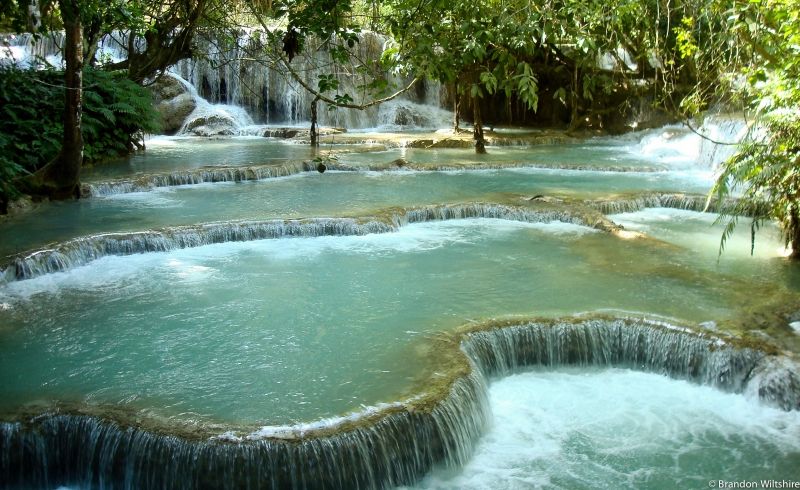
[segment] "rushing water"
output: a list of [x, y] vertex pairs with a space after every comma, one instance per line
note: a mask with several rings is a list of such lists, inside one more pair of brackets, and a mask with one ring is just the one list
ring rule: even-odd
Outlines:
[[[411, 224], [391, 233], [351, 237], [298, 238], [213, 245], [165, 253], [102, 258], [84, 267], [7, 285], [0, 299], [5, 304], [1, 367], [8, 403], [79, 395], [78, 400], [151, 407], [167, 416], [191, 416], [215, 420], [284, 423], [330, 416], [397, 397], [424, 368], [410, 348], [430, 334], [494, 316], [545, 314], [554, 316], [601, 309], [645, 312], [699, 322], [727, 318], [735, 309], [730, 281], [721, 287], [678, 269], [650, 277], [627, 268], [599, 269], [591, 262], [599, 256], [619, 262], [636, 248], [620, 247], [617, 239], [583, 227], [561, 224], [526, 224], [488, 219]], [[642, 267], [652, 267], [654, 260], [641, 256]]]
[[[106, 186], [107, 195], [48, 205], [0, 223], [0, 256], [52, 247], [14, 263], [0, 285], [0, 411], [15, 419], [20, 409], [34, 413], [54, 404], [67, 413], [0, 426], [0, 482], [22, 488], [146, 486], [224, 487], [365, 488], [419, 483], [422, 488], [557, 488], [690, 486], [710, 480], [757, 476], [798, 479], [797, 412], [780, 412], [756, 402], [757, 397], [785, 408], [800, 407], [797, 368], [759, 353], [679, 329], [611, 320], [493, 333], [494, 318], [568, 317], [583, 312], [638, 316], [714, 328], [768, 302], [796, 296], [800, 280], [783, 258], [777, 230], [766, 227], [751, 258], [746, 219], [727, 247], [731, 252], [716, 260], [720, 228], [712, 214], [642, 206], [670, 202], [696, 209], [703, 198], [634, 200], [642, 193], [706, 193], [712, 178], [709, 168], [695, 163], [700, 150], [673, 128], [637, 140], [600, 138], [563, 146], [499, 147], [480, 157], [468, 150], [400, 148], [376, 152], [361, 146], [345, 146], [331, 167], [350, 171], [308, 172], [308, 148], [264, 139], [198, 140], [177, 138], [154, 141], [147, 153], [87, 176], [97, 186], [107, 179], [138, 179], [142, 187]], [[155, 185], [147, 175], [272, 165], [282, 177], [222, 183], [211, 173], [198, 185]], [[580, 203], [586, 199], [594, 209], [636, 209], [609, 218], [647, 237], [628, 241]], [[649, 374], [607, 368], [618, 364], [750, 394], [746, 397]], [[452, 340], [464, 325], [481, 325], [487, 333], [470, 337], [462, 355]], [[583, 364], [577, 369], [519, 371], [529, 365]], [[506, 375], [486, 391], [484, 376]], [[399, 157], [407, 169], [390, 169]], [[174, 432], [189, 433], [188, 438], [162, 436]]]
[[800, 474], [800, 413], [775, 410], [743, 397], [657, 375], [620, 369], [561, 368], [556, 370], [535, 370], [520, 373], [495, 381], [488, 390], [494, 423], [476, 449], [475, 455], [462, 470], [435, 471], [415, 488], [429, 489], [544, 488], [548, 489], [641, 488], [709, 488], [709, 482], [772, 479], [796, 479]]
[[707, 188], [707, 183], [691, 174], [676, 172], [666, 174], [598, 172], [523, 168], [519, 169], [443, 172], [314, 172], [291, 177], [252, 182], [208, 184], [165, 188], [151, 192], [130, 193], [57, 204], [0, 223], [0, 232], [4, 237], [0, 250], [0, 256], [33, 248], [52, 242], [95, 233], [147, 230], [153, 228], [226, 220], [368, 215], [387, 207], [410, 207], [428, 204], [502, 199], [513, 196], [555, 195], [565, 197], [602, 197], [635, 191], [700, 192]]

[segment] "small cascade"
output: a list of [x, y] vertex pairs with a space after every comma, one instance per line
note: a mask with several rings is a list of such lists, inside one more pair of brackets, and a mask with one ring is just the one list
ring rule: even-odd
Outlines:
[[679, 167], [687, 166], [712, 169], [717, 167], [735, 153], [739, 143], [746, 136], [749, 129], [744, 119], [733, 115], [710, 115], [705, 118], [701, 126], [694, 130], [685, 125], [671, 125], [643, 132], [637, 144], [630, 147], [633, 154], [644, 155], [654, 160]]
[[395, 219], [398, 226], [408, 223], [413, 223], [450, 220], [476, 218], [485, 218], [532, 223], [549, 222], [556, 221], [570, 224], [583, 225], [588, 225], [584, 218], [573, 213], [566, 209], [545, 211], [537, 209], [495, 204], [479, 203], [471, 203], [469, 204], [441, 205], [428, 206], [409, 210], [405, 215]]
[[730, 115], [717, 115], [706, 117], [698, 132], [706, 138], [701, 139], [697, 162], [702, 166], [708, 168], [715, 168], [734, 155], [738, 148], [738, 144], [747, 135], [749, 128], [745, 120], [741, 117]]
[[425, 128], [432, 129], [445, 128], [452, 124], [452, 113], [433, 105], [416, 103], [403, 99], [396, 99], [381, 104], [377, 114], [378, 122], [377, 126], [379, 130], [398, 131]]
[[444, 389], [427, 393], [433, 378], [420, 384], [423, 394], [376, 410], [365, 410], [362, 417], [340, 417], [333, 423], [305, 424], [311, 428], [303, 431], [291, 426], [251, 432], [242, 429], [209, 436], [208, 431], [198, 430], [192, 435], [170, 435], [169, 427], [148, 431], [134, 415], [129, 422], [80, 414], [49, 413], [0, 424], [0, 478], [8, 488], [52, 488], [59, 485], [102, 488], [280, 488], [297, 489], [384, 488], [415, 483], [436, 465], [458, 468], [470, 458], [477, 440], [492, 419], [488, 409], [486, 377], [501, 376], [528, 366], [591, 365], [628, 367], [710, 385], [730, 392], [755, 392], [764, 401], [779, 404], [784, 410], [800, 409], [800, 389], [797, 364], [723, 339], [658, 322], [600, 317], [593, 318], [523, 322], [469, 326], [430, 351], [437, 376], [446, 380]]
[[633, 147], [633, 153], [643, 155], [653, 160], [676, 166], [686, 165], [693, 166], [697, 165], [700, 153], [701, 139], [698, 135], [692, 132], [685, 125], [672, 125], [645, 131], [638, 144]]
[[197, 89], [184, 79], [173, 74], [188, 90], [196, 105], [194, 109], [186, 118], [178, 133], [182, 135], [211, 136], [231, 136], [243, 134], [246, 128], [254, 124], [253, 120], [244, 108], [235, 105], [223, 104], [213, 104], [197, 94]]
[[302, 437], [249, 439], [237, 443], [217, 438], [190, 440], [102, 421], [94, 417], [75, 415], [46, 415], [25, 423], [0, 423], [0, 479], [11, 488], [50, 488], [66, 484], [81, 487], [113, 488], [314, 489], [387, 488], [417, 481], [437, 464], [456, 468], [466, 462], [489, 420], [485, 385], [479, 376], [471, 374], [453, 382], [447, 394], [430, 410], [399, 408], [347, 426], [329, 428]]
[[529, 324], [479, 332], [469, 334], [465, 349], [487, 376], [502, 376], [522, 367], [534, 366], [593, 365], [624, 367], [662, 374], [679, 379], [684, 379], [734, 392], [742, 392], [753, 370], [765, 354], [749, 349], [736, 349], [720, 340], [695, 334], [690, 331], [649, 322], [631, 322], [623, 320], [593, 320], [576, 323], [557, 323], [553, 325]]
[[[277, 220], [213, 223], [131, 233], [110, 233], [77, 238], [57, 244], [50, 248], [19, 255], [0, 267], [0, 282], [23, 280], [51, 273], [60, 272], [83, 265], [106, 256], [123, 256], [143, 253], [167, 251], [221, 243], [296, 237], [349, 236], [391, 232], [408, 223], [471, 218], [489, 218], [528, 222], [544, 222], [559, 221], [572, 224], [587, 225], [587, 219], [568, 210], [542, 210], [484, 203], [465, 204], [432, 206], [409, 210], [392, 215], [388, 220], [366, 217], [359, 220], [348, 218], [320, 218], [297, 220]], [[605, 230], [608, 226], [608, 222], [598, 221], [592, 226]]]
[[57, 245], [53, 248], [39, 251], [13, 259], [3, 274], [6, 280], [20, 280], [69, 269], [86, 264], [101, 257], [113, 255], [122, 256], [142, 253], [167, 251], [220, 243], [292, 237], [306, 237], [336, 235], [362, 235], [372, 233], [385, 233], [393, 230], [390, 226], [378, 221], [359, 222], [348, 218], [320, 218], [304, 220], [274, 220], [258, 222], [231, 222], [197, 225], [134, 233], [113, 233], [77, 238]]
[[60, 69], [63, 64], [63, 58], [61, 51], [64, 35], [60, 32], [53, 32], [46, 35], [36, 37], [30, 33], [0, 35], [0, 65], [7, 64], [14, 64], [24, 68], [45, 66], [49, 65]]
[[[628, 198], [591, 200], [585, 202], [588, 206], [606, 215], [634, 212], [649, 208], [669, 208], [700, 212], [718, 212], [722, 210], [716, 200], [711, 201], [706, 209], [708, 197], [703, 195], [678, 194], [670, 193], [652, 193]], [[726, 209], [732, 207], [735, 203], [731, 198], [723, 205]]]
[[[290, 176], [309, 171], [317, 171], [316, 166], [309, 162], [299, 162], [294, 164], [249, 166], [237, 167], [206, 167], [163, 174], [151, 174], [137, 177], [133, 179], [119, 179], [103, 182], [87, 183], [82, 191], [84, 197], [108, 196], [118, 194], [149, 191], [155, 188], [172, 186], [191, 185], [204, 183], [253, 181]], [[342, 170], [331, 164], [330, 170]]]
[[467, 333], [464, 348], [470, 358], [487, 377], [506, 375], [521, 367], [574, 365], [585, 366], [615, 366], [656, 373], [718, 388], [728, 392], [753, 394], [763, 402], [787, 410], [800, 410], [800, 365], [785, 357], [769, 356], [753, 348], [737, 346], [735, 341], [729, 341], [664, 323], [644, 320], [599, 318], [584, 320], [545, 322], [533, 322], [493, 329], [477, 329]]

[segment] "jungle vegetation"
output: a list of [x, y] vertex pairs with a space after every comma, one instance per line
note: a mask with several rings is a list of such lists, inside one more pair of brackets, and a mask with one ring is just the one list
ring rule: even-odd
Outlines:
[[[506, 105], [508, 115], [544, 111], [567, 121], [570, 128], [606, 128], [612, 116], [626, 110], [634, 94], [655, 109], [680, 118], [699, 118], [715, 107], [741, 113], [752, 128], [737, 154], [723, 165], [712, 194], [725, 199], [737, 188], [743, 194], [732, 211], [754, 216], [753, 231], [769, 219], [779, 221], [788, 245], [800, 244], [800, 204], [798, 172], [800, 149], [800, 6], [793, 0], [523, 0], [143, 0], [16, 0], [0, 6], [1, 29], [40, 33], [63, 30], [65, 66], [61, 74], [63, 121], [60, 127], [49, 120], [42, 132], [41, 159], [21, 158], [20, 138], [4, 128], [0, 142], [10, 149], [0, 161], [1, 192], [6, 199], [17, 190], [54, 198], [74, 196], [84, 158], [99, 158], [91, 141], [90, 119], [110, 121], [107, 110], [95, 107], [84, 89], [93, 71], [103, 70], [142, 85], [180, 59], [200, 55], [195, 42], [203, 36], [224, 43], [235, 42], [243, 28], [259, 28], [261, 57], [292, 72], [292, 60], [308, 49], [326, 49], [337, 62], [354, 61], [360, 31], [368, 29], [386, 34], [391, 40], [380, 61], [352, 63], [363, 73], [373, 101], [355, 101], [352, 94], [343, 93], [334, 71], [304, 85], [323, 105], [359, 108], [389, 98], [405, 87], [391, 87], [383, 74], [391, 72], [417, 80], [431, 79], [446, 84], [454, 95], [454, 127], [459, 127], [459, 114], [471, 116], [476, 152], [484, 151], [483, 120], [488, 100]], [[105, 64], [93, 53], [99, 37], [112, 32], [124, 32], [129, 46], [127, 59]], [[737, 215], [732, 214], [722, 242], [736, 225]], [[10, 79], [20, 75], [5, 69], [0, 76]], [[800, 246], [795, 246], [794, 258], [800, 258]], [[146, 125], [129, 131], [149, 130]]]

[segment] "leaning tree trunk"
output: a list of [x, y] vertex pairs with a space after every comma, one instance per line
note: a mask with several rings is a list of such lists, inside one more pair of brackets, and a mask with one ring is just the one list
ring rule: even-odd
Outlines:
[[58, 155], [35, 173], [24, 179], [20, 186], [24, 193], [55, 199], [65, 199], [79, 196], [79, 178], [83, 157], [83, 140], [81, 132], [82, 97], [82, 72], [84, 63], [82, 27], [79, 10], [79, 0], [58, 0], [65, 31], [64, 52], [66, 67], [64, 75], [65, 95], [62, 148]]
[[460, 96], [458, 90], [458, 83], [457, 81], [453, 83], [453, 113], [454, 111], [453, 120], [453, 130], [454, 134], [458, 134], [460, 129], [460, 119], [459, 115], [460, 107]]
[[319, 147], [319, 136], [317, 123], [318, 113], [318, 109], [319, 95], [312, 100], [311, 105], [311, 115], [310, 138], [310, 145], [313, 147]]
[[481, 116], [481, 111], [478, 97], [473, 97], [472, 101], [473, 109], [473, 137], [475, 141], [475, 150], [477, 154], [484, 154], [486, 153], [482, 119]]
[[800, 260], [800, 217], [794, 207], [790, 212], [789, 229], [785, 231], [790, 239], [789, 245], [791, 246], [792, 250], [790, 258], [794, 260]]

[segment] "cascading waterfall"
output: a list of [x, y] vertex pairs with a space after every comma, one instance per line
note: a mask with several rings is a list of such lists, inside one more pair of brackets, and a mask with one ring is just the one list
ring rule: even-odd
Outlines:
[[701, 139], [697, 163], [708, 168], [715, 168], [732, 156], [736, 151], [738, 143], [744, 138], [749, 130], [747, 123], [741, 116], [728, 115], [707, 116], [699, 130], [700, 133], [708, 139]]
[[[186, 226], [132, 233], [110, 233], [77, 238], [56, 245], [51, 248], [36, 251], [15, 257], [3, 267], [3, 272], [0, 276], [4, 281], [23, 280], [80, 266], [102, 257], [112, 255], [128, 255], [151, 252], [160, 252], [219, 243], [295, 237], [309, 237], [335, 235], [361, 235], [373, 233], [388, 233], [407, 223], [438, 220], [474, 218], [493, 218], [527, 222], [541, 222], [560, 221], [568, 223], [588, 225], [586, 218], [567, 210], [543, 210], [484, 203], [431, 206], [398, 212], [386, 220], [366, 217], [361, 219], [343, 218], [320, 218], [300, 220], [278, 220], [212, 223], [193, 226]], [[604, 230], [609, 224], [601, 221], [592, 224]]]
[[448, 394], [429, 412], [397, 408], [351, 427], [330, 427], [323, 433], [290, 438], [249, 438], [239, 443], [217, 438], [190, 440], [106, 422], [95, 417], [66, 415], [42, 416], [28, 423], [5, 423], [0, 426], [0, 478], [12, 487], [46, 488], [65, 483], [86, 487], [111, 488], [282, 488], [305, 489], [328, 488], [384, 488], [414, 482], [437, 464], [457, 467], [465, 462], [488, 421], [486, 389], [478, 375], [468, 375], [453, 382]]
[[240, 428], [213, 437], [200, 430], [193, 436], [171, 435], [168, 428], [152, 431], [123, 420], [81, 414], [47, 413], [0, 424], [0, 479], [11, 488], [49, 488], [64, 484], [102, 488], [384, 488], [415, 482], [436, 465], [458, 466], [466, 461], [489, 420], [485, 379], [528, 366], [591, 365], [629, 367], [710, 385], [726, 391], [756, 393], [762, 401], [787, 409], [800, 409], [800, 387], [797, 364], [785, 358], [778, 358], [728, 340], [657, 322], [599, 317], [593, 318], [491, 324], [467, 327], [446, 339], [431, 340], [440, 344], [430, 351], [437, 376], [448, 379], [440, 390], [426, 390], [411, 399], [364, 413], [361, 418], [345, 417], [332, 424], [317, 424], [305, 431], [290, 427], [257, 431]]
[[653, 130], [646, 131], [635, 147], [635, 152], [666, 162], [681, 164], [688, 164], [702, 168], [713, 169], [717, 167], [735, 153], [738, 143], [746, 136], [749, 129], [746, 121], [741, 116], [721, 114], [708, 115], [699, 127], [693, 130], [684, 125], [673, 125]]
[[[118, 194], [149, 191], [155, 188], [162, 187], [200, 184], [204, 183], [253, 181], [290, 176], [305, 172], [317, 171], [316, 166], [310, 162], [302, 162], [293, 164], [273, 165], [264, 165], [240, 167], [208, 167], [162, 174], [154, 174], [139, 176], [134, 179], [118, 179], [110, 181], [91, 183], [87, 183], [82, 191], [83, 197], [100, 196], [106, 196]], [[335, 164], [329, 164], [329, 170], [348, 170], [348, 168], [340, 168]]]
[[[256, 181], [295, 175], [307, 172], [318, 172], [317, 163], [309, 161], [276, 164], [240, 166], [209, 166], [166, 173], [157, 173], [138, 175], [134, 177], [84, 183], [81, 191], [83, 197], [95, 197], [138, 192], [147, 192], [157, 188], [220, 182], [233, 182]], [[398, 170], [424, 172], [462, 171], [465, 167], [449, 164], [420, 164], [404, 161], [401, 167], [394, 162], [363, 165], [353, 165], [329, 159], [326, 163], [327, 170], [352, 172], [363, 171], [387, 171]], [[605, 172], [662, 172], [660, 168], [645, 168], [613, 166], [604, 167], [576, 164], [541, 164], [522, 161], [480, 164], [480, 170], [498, 170], [526, 168], [602, 171]], [[629, 204], [622, 204], [623, 200], [615, 201], [616, 205], [635, 208], [637, 199], [641, 207], [650, 207], [648, 203], [657, 203], [658, 199], [651, 196], [645, 196], [629, 200]], [[696, 197], [686, 197], [686, 209], [703, 210], [700, 206], [688, 202]], [[601, 210], [606, 209], [603, 201], [596, 201], [591, 204]], [[285, 134], [286, 130], [275, 130], [275, 134]], [[607, 205], [612, 206], [610, 200]]]
[[54, 32], [47, 35], [37, 37], [30, 33], [0, 35], [0, 65], [7, 63], [14, 63], [22, 67], [36, 67], [41, 65], [42, 63], [61, 68], [63, 61], [61, 54], [61, 47], [63, 43], [63, 33]]
[[608, 322], [598, 321], [573, 324], [563, 323], [545, 327], [531, 324], [471, 333], [466, 348], [469, 355], [487, 375], [502, 376], [524, 366], [595, 365], [625, 367], [663, 374], [678, 379], [684, 379], [734, 392], [742, 392], [751, 372], [765, 354], [750, 349], [734, 350], [721, 341], [687, 334], [685, 330], [667, 327], [659, 328], [653, 323], [652, 328], [632, 327], [624, 322]]
[[[173, 68], [173, 72], [189, 81], [203, 97], [214, 103], [238, 105], [246, 109], [256, 122], [267, 124], [280, 124], [292, 126], [309, 124], [314, 95], [305, 90], [286, 70], [273, 68], [273, 61], [266, 58], [253, 60], [253, 48], [263, 49], [261, 38], [250, 31], [244, 31], [234, 44], [222, 50], [216, 42], [205, 40], [207, 58], [182, 60]], [[413, 94], [408, 94], [386, 108], [320, 110], [318, 123], [325, 126], [355, 128], [371, 128], [388, 125], [396, 127], [435, 127], [447, 126], [447, 112], [439, 109], [439, 84], [426, 81], [421, 100], [412, 101]], [[334, 73], [340, 81], [339, 92], [349, 94], [357, 103], [367, 101], [372, 97], [363, 90], [365, 82], [353, 67], [333, 62], [325, 48], [309, 38], [305, 51], [291, 62], [294, 71], [315, 87], [321, 75]], [[356, 57], [362, 60], [379, 60], [386, 42], [385, 36], [369, 31], [359, 32], [359, 41], [355, 47]], [[385, 77], [399, 89], [409, 82], [386, 72]], [[399, 114], [395, 107], [404, 107]], [[247, 57], [252, 61], [241, 61]]]
[[187, 117], [183, 125], [179, 130], [178, 134], [192, 134], [202, 136], [230, 136], [242, 134], [247, 127], [253, 125], [253, 120], [246, 110], [240, 106], [222, 103], [214, 104], [199, 96], [195, 87], [182, 78], [172, 74], [180, 83], [184, 85], [195, 102], [195, 108]]
[[[170, 68], [170, 72], [190, 85], [199, 104], [194, 117], [187, 118], [187, 124], [201, 116], [216, 115], [224, 120], [234, 119], [237, 134], [246, 132], [244, 128], [255, 121], [261, 124], [306, 125], [310, 121], [311, 105], [314, 96], [304, 89], [284, 70], [274, 67], [271, 60], [253, 55], [263, 48], [261, 38], [252, 30], [243, 30], [237, 40], [223, 48], [214, 40], [197, 39], [206, 57], [182, 60]], [[386, 108], [373, 107], [365, 110], [345, 109], [319, 111], [319, 124], [332, 127], [371, 128], [386, 126], [397, 128], [436, 128], [449, 126], [450, 112], [440, 109], [440, 84], [425, 80], [423, 89], [404, 95]], [[339, 93], [347, 93], [358, 103], [372, 99], [362, 88], [365, 84], [354, 67], [333, 63], [328, 52], [313, 39], [308, 39], [306, 50], [292, 62], [293, 69], [314, 87], [322, 74], [334, 73], [340, 81]], [[6, 36], [9, 47], [0, 50], [0, 60], [12, 59], [25, 66], [33, 65], [40, 58], [55, 66], [62, 66], [63, 33], [55, 33], [37, 40], [29, 35]], [[99, 61], [118, 61], [127, 57], [127, 33], [116, 32], [103, 38], [98, 42], [97, 57]], [[369, 31], [359, 32], [359, 42], [355, 47], [357, 58], [363, 60], [379, 60], [386, 42], [385, 36]], [[385, 72], [385, 76], [398, 90], [410, 82]], [[182, 131], [187, 134], [192, 127], [184, 127]], [[141, 41], [136, 49], [142, 50]]]
[[[645, 195], [635, 196], [628, 198], [592, 200], [585, 202], [588, 206], [604, 214], [617, 214], [634, 212], [649, 208], [669, 208], [700, 212], [706, 211], [719, 213], [722, 209], [717, 201], [712, 199], [707, 208], [708, 196], [670, 193], [651, 193]], [[730, 198], [723, 206], [724, 210], [736, 204]]]

